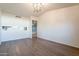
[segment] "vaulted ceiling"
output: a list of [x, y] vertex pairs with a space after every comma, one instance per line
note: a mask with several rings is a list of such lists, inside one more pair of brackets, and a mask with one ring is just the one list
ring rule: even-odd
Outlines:
[[26, 16], [24, 17], [31, 16], [38, 16], [45, 12], [49, 10], [53, 10], [57, 9], [71, 6], [75, 5], [79, 5], [76, 3], [52, 3], [46, 4], [48, 3], [44, 4], [44, 5], [41, 12], [35, 14], [34, 12], [33, 14], [33, 8], [32, 3], [0, 3], [0, 9], [5, 12], [7, 12], [18, 15], [19, 16]]

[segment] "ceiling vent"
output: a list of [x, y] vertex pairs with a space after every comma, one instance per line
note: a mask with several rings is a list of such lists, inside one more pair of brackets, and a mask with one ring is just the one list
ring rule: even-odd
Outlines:
[[17, 18], [21, 18], [21, 16], [16, 16]]

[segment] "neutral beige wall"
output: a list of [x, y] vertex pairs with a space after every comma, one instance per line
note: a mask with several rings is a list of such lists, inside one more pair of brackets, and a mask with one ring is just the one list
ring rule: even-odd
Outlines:
[[38, 29], [37, 33], [39, 33], [37, 35], [38, 37], [53, 41], [64, 44], [72, 46], [77, 47], [79, 48], [79, 5], [74, 6], [60, 9], [56, 9], [56, 10], [49, 11], [45, 13], [40, 16], [38, 22], [38, 26], [37, 31]]

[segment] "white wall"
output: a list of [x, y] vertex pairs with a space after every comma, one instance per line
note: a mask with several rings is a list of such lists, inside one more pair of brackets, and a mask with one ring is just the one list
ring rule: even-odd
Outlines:
[[[16, 15], [8, 14], [10, 13], [5, 13], [3, 12], [1, 16], [1, 26], [11, 26], [11, 28], [9, 28], [6, 32], [5, 30], [1, 30], [2, 34], [1, 35], [1, 41], [6, 41], [19, 39], [26, 38], [32, 38], [32, 24], [30, 19], [28, 18], [17, 18]], [[27, 27], [27, 30], [24, 30], [24, 27]]]
[[65, 8], [59, 9], [58, 9], [50, 11], [47, 12], [43, 14], [39, 17], [37, 31], [37, 36], [44, 39], [56, 42], [68, 45], [72, 46], [77, 47], [79, 48], [79, 5], [75, 6]]

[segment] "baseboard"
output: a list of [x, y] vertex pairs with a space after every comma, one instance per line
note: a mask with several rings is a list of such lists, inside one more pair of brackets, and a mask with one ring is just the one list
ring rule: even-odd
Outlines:
[[22, 38], [18, 39], [11, 40], [5, 41], [1, 41], [3, 42], [14, 41], [19, 40], [23, 39], [21, 40], [26, 39], [33, 39], [31, 38]]
[[42, 40], [44, 40], [57, 44], [64, 46], [65, 46], [77, 49], [79, 50], [79, 48], [77, 47], [72, 46], [61, 43], [49, 40], [43, 38], [37, 37], [38, 38]]

